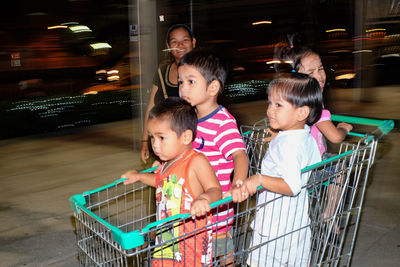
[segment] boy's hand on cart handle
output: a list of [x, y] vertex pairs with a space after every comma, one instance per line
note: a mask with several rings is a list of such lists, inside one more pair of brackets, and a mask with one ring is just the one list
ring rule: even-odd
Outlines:
[[262, 175], [258, 173], [258, 174], [252, 176], [247, 179], [244, 183], [244, 185], [247, 189], [247, 190], [250, 195], [254, 195], [257, 191], [257, 188], [261, 185], [262, 179]]
[[241, 202], [245, 200], [249, 197], [249, 193], [246, 187], [245, 185], [244, 187], [244, 181], [242, 180], [238, 180], [233, 186], [231, 190], [230, 191], [232, 197], [232, 201], [236, 203], [237, 202]]
[[354, 127], [350, 124], [344, 122], [340, 122], [339, 124], [338, 122], [337, 128], [341, 128], [347, 131], [347, 135], [353, 128]]
[[130, 184], [136, 182], [140, 180], [139, 177], [138, 172], [135, 170], [130, 170], [125, 173], [121, 175], [121, 178], [124, 178], [128, 179], [124, 181], [125, 186], [126, 184]]
[[153, 172], [154, 173], [158, 173], [159, 169], [160, 171], [161, 166], [161, 162], [157, 160], [156, 160], [152, 163], [152, 167], [151, 168], [158, 166]]
[[193, 219], [196, 217], [200, 217], [206, 215], [206, 213], [210, 211], [211, 210], [209, 201], [207, 199], [200, 196], [199, 195], [192, 203], [192, 205], [190, 210], [190, 214], [191, 214]]

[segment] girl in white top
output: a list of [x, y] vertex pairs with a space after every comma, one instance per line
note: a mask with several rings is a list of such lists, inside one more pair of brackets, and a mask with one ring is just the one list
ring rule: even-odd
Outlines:
[[[320, 161], [321, 157], [316, 142], [310, 134], [310, 127], [319, 119], [322, 109], [322, 92], [317, 81], [308, 75], [294, 73], [276, 79], [270, 83], [268, 90], [268, 105], [267, 114], [271, 128], [280, 132], [270, 143], [269, 148], [262, 162], [261, 174], [254, 175], [245, 180], [241, 186], [234, 190], [241, 190], [240, 197], [232, 200], [239, 202], [256, 193], [257, 187], [262, 186], [265, 190], [260, 192], [257, 199], [257, 211], [252, 225], [254, 230], [251, 243], [251, 247], [261, 246], [250, 253], [247, 263], [251, 266], [307, 266], [310, 259], [311, 231], [307, 226], [310, 221], [308, 215], [308, 199], [306, 189], [302, 187], [307, 183], [310, 173], [301, 173], [301, 169]], [[298, 232], [294, 230], [305, 227]]]

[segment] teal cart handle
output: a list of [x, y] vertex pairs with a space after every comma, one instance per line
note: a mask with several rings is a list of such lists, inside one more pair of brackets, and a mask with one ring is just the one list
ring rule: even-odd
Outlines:
[[[182, 214], [177, 214], [173, 216], [148, 224], [147, 226], [142, 229], [141, 233], [144, 234], [150, 231], [150, 229], [169, 222], [180, 219], [186, 219], [190, 217], [191, 216], [189, 213], [186, 213]], [[232, 201], [232, 197], [230, 196], [226, 198], [225, 198], [210, 204], [210, 208], [212, 209], [224, 204], [228, 203]]]
[[[114, 186], [126, 180], [126, 178], [122, 178], [112, 183], [96, 189], [95, 190], [87, 191], [83, 193], [84, 196], [99, 192]], [[139, 172], [142, 173], [148, 173], [153, 171], [157, 169], [158, 166], [155, 166], [153, 167]]]
[[[78, 204], [81, 208], [82, 207], [86, 204], [85, 197], [85, 196], [102, 191], [109, 188], [113, 187], [122, 182], [126, 180], [126, 178], [122, 178], [114, 182], [94, 190], [83, 192], [83, 194], [78, 194], [73, 196], [69, 198], [71, 208], [76, 212], [80, 212], [78, 211], [77, 206]], [[158, 166], [154, 166], [154, 167], [141, 171], [141, 173], [148, 173], [153, 171], [157, 169]]]
[[339, 115], [332, 114], [331, 116], [331, 120], [333, 121], [337, 121], [355, 124], [358, 124], [372, 126], [376, 126], [380, 129], [383, 134], [388, 134], [394, 127], [394, 121], [392, 120], [382, 120], [365, 118]]

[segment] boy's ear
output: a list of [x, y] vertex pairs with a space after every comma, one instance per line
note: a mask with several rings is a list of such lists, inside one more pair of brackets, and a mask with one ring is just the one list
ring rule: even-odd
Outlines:
[[193, 48], [197, 47], [196, 46], [196, 38], [193, 38], [192, 41]]
[[183, 143], [186, 145], [190, 144], [193, 140], [193, 132], [190, 130], [189, 129], [185, 130], [182, 134], [183, 139]]
[[297, 120], [300, 121], [306, 121], [310, 113], [310, 108], [308, 106], [304, 106], [302, 107], [298, 107], [297, 110]]
[[220, 84], [218, 80], [214, 80], [208, 85], [207, 89], [207, 93], [208, 92], [210, 96], [214, 96], [218, 95], [218, 94], [220, 90]]

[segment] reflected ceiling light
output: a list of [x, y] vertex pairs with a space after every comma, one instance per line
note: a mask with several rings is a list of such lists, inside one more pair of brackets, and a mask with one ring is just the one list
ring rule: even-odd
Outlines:
[[371, 53], [374, 51], [370, 50], [359, 50], [351, 52], [355, 54], [358, 53]]
[[282, 61], [278, 60], [270, 60], [272, 61], [268, 61], [265, 63], [269, 65], [270, 64], [280, 63]]
[[400, 54], [398, 53], [395, 53], [391, 54], [381, 55], [381, 58], [398, 57], [400, 57]]
[[291, 64], [294, 62], [291, 60], [269, 60], [271, 61], [267, 61], [266, 64], [273, 64], [278, 63], [276, 64], [280, 63]]
[[351, 40], [356, 41], [367, 40], [371, 40], [371, 38], [367, 37], [361, 37], [357, 38], [354, 38]]
[[90, 28], [84, 25], [79, 25], [75, 26], [70, 26], [69, 29], [74, 33], [89, 32], [93, 31], [91, 30], [90, 29]]
[[68, 26], [62, 25], [58, 25], [54, 26], [50, 26], [46, 28], [50, 30], [52, 29], [55, 29], [68, 28]]
[[259, 21], [257, 22], [253, 22], [252, 25], [269, 24], [273, 24], [272, 23], [271, 21]]
[[99, 49], [112, 48], [111, 45], [110, 45], [107, 43], [94, 43], [89, 45], [91, 46], [91, 47], [96, 50]]
[[327, 52], [330, 53], [346, 53], [353, 52], [351, 50], [343, 49], [341, 50], [334, 50]]
[[108, 75], [117, 74], [119, 73], [119, 70], [114, 70], [116, 69], [112, 70], [111, 70], [107, 72]]
[[326, 30], [327, 33], [334, 32], [344, 32], [347, 30], [345, 29], [329, 29], [331, 30]]
[[97, 69], [96, 74], [105, 74], [108, 72], [104, 69], [100, 69], [102, 70], [98, 70]]
[[93, 95], [98, 94], [98, 91], [91, 91], [83, 93], [83, 95], [91, 95], [89, 94]]
[[346, 73], [348, 74], [339, 75], [335, 77], [335, 80], [352, 79], [357, 75], [354, 73]]
[[107, 77], [107, 80], [110, 81], [115, 81], [120, 79], [120, 76], [118, 75], [114, 75]]
[[372, 29], [366, 30], [367, 33], [371, 32], [382, 31], [386, 31], [386, 29], [382, 28], [374, 28], [376, 29]]

